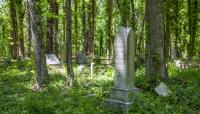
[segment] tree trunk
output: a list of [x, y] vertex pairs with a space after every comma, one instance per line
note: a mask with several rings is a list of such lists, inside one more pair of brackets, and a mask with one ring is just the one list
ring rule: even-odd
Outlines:
[[71, 38], [71, 0], [66, 0], [66, 50], [67, 54], [66, 52], [67, 60], [67, 71], [68, 75], [70, 78], [70, 84], [71, 86], [74, 82], [74, 75], [72, 61], [72, 53]]
[[24, 57], [25, 56], [24, 51], [24, 25], [23, 21], [24, 21], [25, 12], [23, 8], [23, 1], [22, 0], [18, 0], [17, 3], [18, 14], [19, 16], [18, 15], [19, 19], [18, 17], [19, 21], [19, 54], [17, 54], [21, 57]]
[[[169, 59], [171, 50], [170, 47], [171, 49], [171, 31], [170, 24], [171, 26], [170, 17], [170, 2], [166, 2], [166, 6], [167, 6], [165, 10], [166, 14], [164, 15], [166, 16], [165, 19], [166, 23], [164, 24], [166, 25], [165, 28], [165, 48], [164, 46], [165, 53], [165, 57], [166, 61]], [[176, 39], [178, 38], [177, 36]]]
[[55, 53], [53, 54], [58, 54], [57, 45], [57, 40], [58, 24], [58, 18], [57, 20], [58, 12], [58, 4], [56, 0], [49, 0], [50, 7], [50, 11], [52, 14], [52, 16], [48, 19], [48, 23], [47, 26], [48, 24], [47, 39], [47, 52], [48, 54]]
[[91, 9], [92, 7], [91, 12], [91, 53], [92, 61], [94, 61], [95, 51], [95, 12], [96, 4], [96, 0], [91, 0], [91, 6], [92, 4]]
[[17, 58], [18, 50], [17, 51], [18, 47], [18, 43], [17, 45], [18, 37], [18, 26], [17, 21], [16, 6], [16, 1], [14, 0], [10, 0], [9, 3], [10, 11], [11, 25], [11, 30], [10, 34], [12, 39], [11, 38], [10, 44], [11, 42], [10, 47], [10, 57], [14, 59], [15, 59]]
[[75, 42], [75, 46], [76, 54], [79, 50], [78, 41], [78, 33], [79, 35], [78, 26], [78, 0], [74, 0], [74, 21], [75, 35], [75, 40], [74, 38]]
[[82, 53], [86, 55], [86, 11], [85, 4], [85, 0], [82, 0]]
[[197, 29], [197, 21], [198, 11], [197, 13], [198, 7], [198, 0], [188, 0], [188, 15], [189, 29], [189, 33], [190, 37], [188, 47], [188, 53], [189, 59], [193, 59], [192, 58], [195, 54], [195, 49], [196, 51], [195, 46], [195, 40]]
[[162, 77], [163, 79], [167, 79], [168, 77], [167, 71], [166, 64], [164, 57], [164, 29], [162, 13], [162, 4], [163, 6], [162, 0], [149, 0], [147, 1], [146, 12], [146, 17], [148, 33], [148, 37], [146, 47], [146, 74], [150, 81], [157, 81], [156, 78], [160, 79]]
[[129, 3], [131, 3], [127, 0], [121, 0], [123, 1], [119, 0], [116, 0], [118, 8], [120, 13], [121, 19], [121, 26], [126, 27], [129, 25], [128, 22], [129, 18], [130, 20], [130, 16], [129, 13], [130, 15], [129, 9], [130, 11]]
[[[62, 18], [62, 34], [63, 32], [62, 37], [62, 39], [61, 48], [62, 46], [61, 53], [62, 58], [61, 56], [62, 60], [61, 61], [63, 64], [66, 63], [66, 16], [64, 12], [64, 16]], [[65, 1], [63, 1], [62, 4], [62, 8], [65, 13], [66, 8], [65, 10]]]
[[112, 50], [111, 49], [112, 45], [111, 47], [112, 35], [112, 20], [113, 6], [113, 0], [107, 0], [107, 6], [106, 10], [108, 18], [107, 19], [107, 25], [106, 23], [107, 27], [107, 39], [106, 43], [107, 45], [106, 46], [107, 48], [106, 51], [107, 49], [106, 54], [107, 52], [106, 58], [108, 63], [110, 63], [111, 52]]
[[31, 28], [30, 16], [29, 7], [28, 0], [27, 1], [27, 7], [26, 11], [27, 9], [26, 14], [27, 12], [26, 17], [26, 31], [27, 41], [27, 45], [26, 56], [30, 58], [31, 56], [31, 41], [32, 37]]
[[46, 61], [43, 49], [43, 39], [42, 24], [41, 20], [42, 20], [41, 14], [41, 10], [39, 5], [39, 1], [37, 0], [29, 0], [29, 10], [31, 17], [31, 26], [33, 35], [34, 47], [34, 56], [35, 70], [37, 78], [36, 79], [36, 83], [34, 87], [34, 90], [38, 90], [42, 87], [43, 81], [43, 76], [47, 76], [46, 77], [48, 81], [48, 74], [46, 65]]

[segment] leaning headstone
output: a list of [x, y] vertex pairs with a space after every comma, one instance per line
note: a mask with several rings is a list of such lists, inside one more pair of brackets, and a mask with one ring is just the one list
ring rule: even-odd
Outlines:
[[87, 58], [85, 54], [78, 53], [76, 56], [76, 63], [79, 64], [87, 64]]
[[130, 28], [125, 28], [121, 27], [117, 35], [115, 42], [115, 71], [114, 86], [111, 93], [110, 98], [105, 100], [105, 106], [107, 109], [111, 109], [124, 111], [128, 111], [130, 107], [133, 103], [139, 90], [134, 84], [135, 70], [134, 71], [135, 48], [135, 39], [133, 35], [133, 30]]
[[171, 91], [165, 83], [162, 82], [153, 90], [157, 91], [155, 92], [159, 94], [157, 95], [164, 96], [169, 96], [171, 93]]
[[55, 54], [46, 54], [46, 61], [47, 65], [60, 65], [60, 62]]

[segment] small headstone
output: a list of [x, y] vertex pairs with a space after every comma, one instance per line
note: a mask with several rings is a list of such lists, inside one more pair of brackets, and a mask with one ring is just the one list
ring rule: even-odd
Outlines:
[[85, 54], [78, 53], [76, 56], [76, 63], [79, 64], [87, 64], [87, 58]]
[[139, 90], [136, 86], [135, 88], [134, 80], [135, 74], [134, 64], [135, 58], [135, 39], [133, 35], [133, 31], [131, 28], [127, 28], [121, 27], [117, 35], [115, 42], [115, 73], [114, 86], [112, 90], [110, 98], [105, 100], [105, 107], [109, 109], [110, 108], [115, 110], [119, 110], [127, 112], [134, 101]]
[[78, 74], [81, 74], [82, 73], [85, 66], [81, 65], [79, 67], [78, 65], [77, 71], [78, 69]]
[[164, 96], [169, 96], [171, 93], [171, 91], [165, 83], [162, 82], [153, 90], [157, 91], [155, 92], [159, 94], [157, 95]]
[[60, 62], [55, 54], [46, 54], [46, 61], [47, 65], [59, 65], [60, 63]]

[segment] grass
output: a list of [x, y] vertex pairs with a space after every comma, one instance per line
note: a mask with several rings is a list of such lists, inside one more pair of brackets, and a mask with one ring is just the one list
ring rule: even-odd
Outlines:
[[[0, 114], [10, 114], [14, 113], [19, 114], [82, 114], [112, 114], [112, 111], [107, 111], [103, 110], [103, 103], [104, 99], [109, 97], [109, 93], [110, 93], [113, 82], [114, 71], [113, 66], [106, 66], [96, 65], [94, 71], [94, 76], [90, 78], [90, 72], [89, 68], [85, 68], [83, 72], [80, 74], [77, 73], [77, 66], [75, 66], [75, 73], [76, 83], [74, 87], [67, 87], [66, 77], [55, 73], [52, 75], [50, 75], [50, 83], [44, 86], [40, 92], [33, 92], [31, 88], [35, 81], [34, 68], [32, 62], [25, 62], [20, 70], [17, 63], [11, 64], [0, 68]], [[191, 69], [181, 70], [174, 67], [170, 66], [169, 70], [170, 78], [166, 83], [170, 88], [172, 92], [172, 95], [168, 97], [164, 97], [158, 96], [155, 92], [150, 89], [151, 85], [147, 83], [145, 79], [144, 72], [144, 68], [139, 69], [136, 73], [136, 86], [140, 88], [142, 91], [132, 107], [129, 113], [144, 113], [155, 114], [153, 113], [162, 114], [169, 113], [180, 114], [184, 113], [193, 114], [200, 114], [200, 69]]]

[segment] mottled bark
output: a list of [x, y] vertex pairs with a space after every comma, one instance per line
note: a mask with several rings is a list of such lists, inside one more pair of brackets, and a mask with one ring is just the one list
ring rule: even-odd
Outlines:
[[18, 43], [17, 45], [18, 37], [18, 31], [17, 16], [16, 5], [16, 1], [14, 0], [10, 0], [9, 3], [10, 12], [11, 24], [11, 29], [10, 34], [12, 39], [10, 41], [10, 50], [9, 48], [10, 52], [10, 57], [14, 59], [16, 59], [18, 54], [18, 49], [17, 51], [18, 47]]
[[56, 0], [48, 0], [50, 5], [50, 11], [52, 14], [52, 15], [49, 19], [48, 17], [48, 22], [47, 27], [48, 25], [47, 36], [47, 49], [46, 51], [48, 52], [45, 52], [50, 54], [51, 53], [57, 54], [58, 53], [57, 44], [57, 40], [58, 24], [58, 18], [57, 20], [58, 12], [58, 4]]
[[71, 37], [71, 25], [72, 27], [71, 22], [71, 0], [66, 0], [66, 50], [67, 54], [66, 52], [67, 60], [67, 73], [70, 78], [70, 84], [71, 86], [74, 82], [74, 75], [72, 61], [72, 52]]
[[28, 0], [27, 0], [27, 4], [26, 15], [26, 38], [27, 36], [26, 40], [27, 44], [26, 43], [27, 46], [26, 51], [26, 55], [27, 57], [31, 57], [31, 43], [32, 39], [31, 41], [32, 37], [31, 28], [30, 18], [30, 14]]
[[129, 25], [128, 22], [129, 18], [130, 20], [130, 14], [129, 16], [130, 12], [130, 5], [129, 7], [130, 2], [127, 0], [116, 0], [117, 5], [120, 13], [121, 19], [121, 26], [126, 27]]
[[161, 76], [163, 79], [167, 79], [168, 77], [167, 71], [166, 64], [164, 57], [164, 30], [162, 10], [163, 6], [162, 8], [163, 3], [162, 0], [149, 0], [147, 1], [146, 12], [146, 19], [148, 31], [148, 37], [146, 47], [146, 74], [148, 78], [152, 81], [156, 81], [157, 77], [159, 80]]
[[75, 36], [74, 43], [75, 41], [75, 46], [76, 54], [79, 50], [78, 41], [78, 33], [79, 35], [78, 26], [78, 0], [74, 0], [74, 24], [75, 34], [74, 38]]
[[35, 72], [36, 74], [36, 83], [34, 87], [35, 90], [39, 90], [41, 88], [44, 81], [43, 82], [44, 77], [43, 79], [44, 75], [47, 79], [48, 81], [48, 74], [46, 65], [46, 61], [44, 53], [43, 44], [43, 37], [42, 24], [41, 9], [39, 5], [39, 0], [29, 0], [29, 10], [31, 18], [31, 26], [33, 35], [34, 53]]
[[195, 50], [196, 50], [195, 45], [197, 30], [197, 26], [198, 10], [198, 0], [188, 0], [188, 19], [189, 33], [190, 37], [188, 47], [188, 53], [189, 59], [192, 59], [193, 55], [194, 57], [196, 53]]
[[107, 32], [107, 36], [106, 39], [107, 37], [106, 44], [106, 58], [108, 61], [109, 62], [111, 55], [111, 50], [112, 52], [111, 46], [112, 48], [111, 44], [113, 35], [112, 37], [112, 21], [113, 7], [113, 0], [107, 0], [107, 5], [106, 3], [107, 8], [106, 9], [107, 15], [107, 19], [106, 23], [107, 27], [106, 25], [107, 29], [106, 27]]
[[19, 51], [18, 56], [23, 57], [25, 56], [24, 51], [24, 25], [23, 21], [24, 21], [25, 12], [23, 4], [23, 1], [21, 0], [17, 0], [16, 4], [17, 3], [18, 16], [19, 24]]
[[85, 0], [82, 0], [82, 53], [86, 55], [86, 11], [85, 4]]

